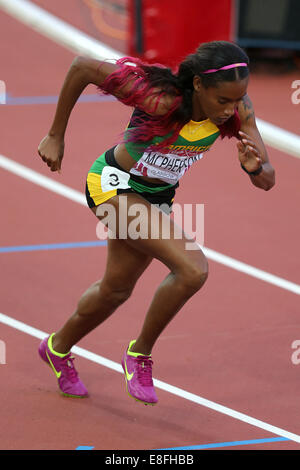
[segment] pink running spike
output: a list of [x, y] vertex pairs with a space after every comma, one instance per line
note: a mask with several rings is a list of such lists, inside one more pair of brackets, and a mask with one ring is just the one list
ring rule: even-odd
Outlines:
[[58, 385], [60, 390], [63, 395], [70, 397], [82, 398], [88, 396], [88, 392], [84, 385], [79, 378], [76, 370], [73, 363], [74, 357], [69, 353], [63, 357], [58, 356], [53, 354], [49, 348], [48, 342], [51, 337], [47, 337], [41, 342], [38, 350], [39, 354], [43, 361], [50, 365], [54, 372], [58, 381]]
[[153, 383], [152, 374], [152, 360], [150, 356], [137, 355], [137, 358], [130, 354], [130, 348], [131, 342], [127, 350], [124, 354], [122, 362], [122, 366], [124, 371], [127, 391], [129, 395], [137, 401], [139, 401], [147, 405], [155, 405], [158, 401]]

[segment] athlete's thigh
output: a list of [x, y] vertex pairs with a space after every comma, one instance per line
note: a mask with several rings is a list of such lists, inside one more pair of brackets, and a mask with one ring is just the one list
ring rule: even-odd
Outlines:
[[103, 277], [103, 280], [116, 286], [125, 287], [133, 287], [139, 278], [152, 261], [152, 257], [131, 246], [123, 240], [108, 238], [108, 243], [106, 267], [105, 273]]
[[[175, 272], [187, 263], [196, 265], [205, 271], [207, 268], [207, 261], [201, 249], [169, 216], [135, 193], [129, 193], [113, 197], [107, 202], [115, 209], [115, 217], [116, 227], [114, 235], [118, 238], [122, 237], [125, 243], [137, 252], [162, 261], [171, 271]], [[138, 216], [139, 228], [143, 236], [139, 237], [135, 237], [134, 228], [136, 227], [135, 220]], [[95, 209], [94, 211], [98, 218], [103, 221], [103, 217], [99, 215], [99, 211]]]

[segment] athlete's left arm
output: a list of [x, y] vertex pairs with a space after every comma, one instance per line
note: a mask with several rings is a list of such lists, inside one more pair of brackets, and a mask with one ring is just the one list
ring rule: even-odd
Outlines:
[[249, 173], [254, 172], [258, 174], [249, 174], [252, 183], [256, 186], [267, 191], [273, 187], [275, 183], [275, 172], [269, 160], [265, 146], [256, 124], [255, 115], [251, 101], [247, 93], [243, 98], [238, 107], [238, 112], [241, 120], [240, 139], [237, 145], [240, 161], [245, 170]]

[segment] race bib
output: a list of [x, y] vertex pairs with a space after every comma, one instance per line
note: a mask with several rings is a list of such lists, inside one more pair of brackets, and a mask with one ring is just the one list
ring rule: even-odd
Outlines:
[[175, 154], [167, 153], [169, 154], [164, 154], [157, 152], [144, 152], [144, 154], [130, 171], [131, 174], [153, 178], [157, 178], [166, 183], [174, 185], [186, 172], [192, 165], [203, 157], [203, 153], [197, 153], [187, 156], [179, 156]]
[[116, 189], [125, 189], [130, 188], [128, 182], [130, 177], [129, 173], [123, 171], [111, 166], [105, 166], [102, 171], [101, 176], [101, 187], [103, 192], [110, 191]]

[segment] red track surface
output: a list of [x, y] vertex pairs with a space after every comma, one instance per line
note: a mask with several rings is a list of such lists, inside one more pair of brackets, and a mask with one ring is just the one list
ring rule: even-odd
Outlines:
[[[161, 336], [154, 351], [154, 377], [293, 433], [300, 435], [299, 368], [291, 362], [293, 340], [299, 339], [299, 299], [297, 295], [210, 261], [210, 278], [202, 291], [186, 305]], [[1, 324], [0, 336], [7, 346], [7, 365], [0, 365], [1, 383], [1, 428], [5, 430], [0, 439], [0, 449], [74, 449], [80, 445], [91, 445], [98, 449], [151, 449], [268, 438], [275, 437], [271, 433], [160, 390], [158, 407], [145, 407], [128, 398], [122, 375], [80, 357], [75, 360], [81, 376], [92, 396], [84, 401], [59, 397], [54, 377], [37, 356], [38, 339]], [[237, 162], [234, 142], [219, 142], [181, 183], [176, 203], [205, 203], [205, 246], [299, 284], [299, 190], [300, 160], [269, 148], [269, 155], [277, 173], [277, 185], [269, 192], [264, 192], [251, 185]], [[45, 332], [55, 331], [71, 314], [81, 293], [94, 281], [103, 275], [106, 247], [67, 250], [8, 253], [1, 253], [2, 278], [0, 286], [1, 312]], [[52, 174], [37, 156], [37, 146], [48, 130], [56, 105], [4, 106], [0, 108], [1, 130], [0, 153], [83, 193], [86, 173], [96, 157], [115, 142], [127, 121], [131, 110], [116, 102], [76, 104], [68, 129], [62, 175]], [[27, 245], [96, 240], [96, 221], [88, 209], [5, 171], [0, 169], [2, 210], [1, 246]], [[74, 55], [0, 12], [2, 78], [12, 96], [54, 95], [58, 92]], [[167, 271], [155, 261], [141, 279], [131, 299], [103, 325], [81, 341], [80, 346], [119, 363], [127, 343], [139, 332], [145, 313], [156, 287]], [[299, 107], [291, 104], [291, 84], [298, 76], [278, 77], [254, 76], [249, 90], [259, 117], [298, 133]], [[251, 449], [299, 449], [299, 444], [292, 441], [237, 447]], [[68, 12], [68, 20], [83, 30], [79, 14], [73, 11]]]

